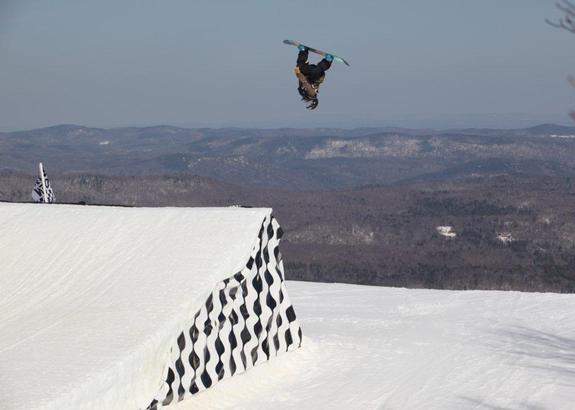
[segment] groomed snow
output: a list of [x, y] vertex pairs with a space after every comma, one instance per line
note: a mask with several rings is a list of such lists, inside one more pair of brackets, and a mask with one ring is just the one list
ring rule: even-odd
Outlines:
[[517, 292], [412, 290], [335, 284], [319, 284], [287, 281], [287, 288], [302, 326], [304, 341], [301, 349], [252, 369], [242, 376], [229, 379], [177, 406], [174, 410], [211, 409], [380, 409], [572, 410], [575, 406], [575, 295], [521, 293]]
[[[139, 409], [146, 406], [159, 387], [168, 350], [181, 326], [196, 311], [217, 282], [242, 268], [268, 209], [185, 209], [181, 208], [143, 209], [0, 203], [0, 409]], [[304, 334], [303, 348], [277, 358], [224, 381], [175, 406], [174, 410], [209, 409], [448, 409], [533, 410], [575, 408], [575, 295], [541, 294], [510, 292], [413, 290], [347, 285], [287, 282], [287, 288]]]
[[233, 208], [132, 208], [0, 203], [0, 409], [117, 409], [121, 410], [145, 408], [159, 389], [170, 347], [185, 323], [202, 305], [216, 283], [239, 271], [248, 259], [264, 218], [272, 210]]

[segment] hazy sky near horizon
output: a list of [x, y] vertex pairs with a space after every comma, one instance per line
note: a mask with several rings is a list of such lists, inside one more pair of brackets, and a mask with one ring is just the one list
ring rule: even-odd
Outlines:
[[[575, 35], [545, 25], [544, 19], [561, 17], [552, 0], [335, 0], [331, 1], [137, 0], [0, 0], [0, 130], [24, 129], [66, 123], [105, 127], [134, 125], [229, 126], [275, 127], [288, 126], [333, 126], [344, 127], [390, 125], [420, 127], [498, 126], [513, 127], [552, 121], [569, 124], [568, 111], [575, 107], [575, 92], [566, 81], [567, 74], [575, 73]], [[334, 64], [320, 92], [320, 106], [314, 113], [306, 110], [297, 93], [297, 81], [292, 72], [298, 50], [280, 43], [288, 37], [345, 57], [353, 66]]]

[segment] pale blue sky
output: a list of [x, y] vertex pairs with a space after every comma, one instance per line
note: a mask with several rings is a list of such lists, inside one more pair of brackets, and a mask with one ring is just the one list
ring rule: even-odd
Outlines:
[[[561, 16], [551, 0], [445, 0], [303, 1], [91, 0], [0, 0], [0, 130], [21, 129], [64, 123], [104, 126], [167, 124], [189, 126], [340, 126], [344, 127], [386, 125], [446, 127], [471, 126], [523, 126], [550, 121], [570, 123], [566, 113], [575, 106], [575, 92], [566, 81], [567, 74], [575, 72], [575, 35], [546, 26], [543, 19]], [[292, 38], [345, 57], [352, 63], [351, 69], [337, 63], [329, 73], [320, 94], [320, 104], [317, 112], [308, 112], [297, 96], [296, 79], [292, 72], [297, 50], [280, 43], [284, 38]]]

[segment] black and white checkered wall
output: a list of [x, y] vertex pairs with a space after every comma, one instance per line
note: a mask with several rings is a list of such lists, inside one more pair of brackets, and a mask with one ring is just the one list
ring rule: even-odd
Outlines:
[[257, 242], [245, 267], [239, 272], [217, 284], [203, 306], [195, 315], [192, 323], [175, 340], [165, 372], [161, 389], [147, 409], [154, 410], [182, 400], [210, 387], [219, 381], [242, 372], [281, 353], [296, 349], [301, 345], [302, 335], [300, 326], [286, 291], [282, 261], [278, 246], [282, 235], [281, 227], [272, 216], [268, 215], [262, 224]]

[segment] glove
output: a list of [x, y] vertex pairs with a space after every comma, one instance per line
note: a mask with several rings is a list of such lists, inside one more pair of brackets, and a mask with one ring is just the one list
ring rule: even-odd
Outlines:
[[301, 44], [298, 46], [298, 49], [301, 51], [306, 51], [307, 49], [307, 47]]
[[334, 56], [330, 54], [326, 54], [324, 58], [327, 60], [325, 61], [332, 62], [334, 58]]

